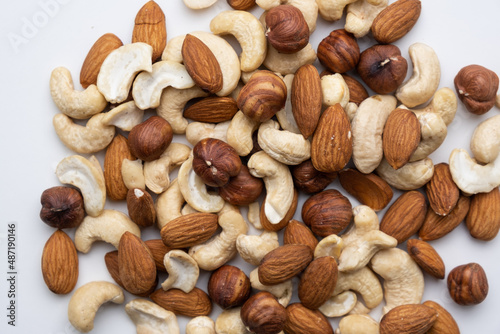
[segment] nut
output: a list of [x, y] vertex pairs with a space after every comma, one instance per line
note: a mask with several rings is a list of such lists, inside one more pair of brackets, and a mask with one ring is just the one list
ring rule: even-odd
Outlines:
[[430, 181], [425, 186], [426, 193], [430, 206], [435, 213], [442, 216], [448, 215], [455, 207], [460, 197], [460, 191], [454, 182], [451, 175], [448, 163], [441, 163], [434, 166], [434, 173]]
[[270, 231], [278, 231], [286, 227], [293, 217], [296, 211], [298, 203], [298, 191], [294, 188], [293, 193], [292, 202], [290, 207], [283, 217], [279, 222], [273, 223], [269, 220], [266, 214], [267, 198], [267, 194], [266, 196], [261, 206], [260, 205], [259, 219], [263, 229]]
[[371, 30], [374, 37], [380, 44], [390, 44], [398, 40], [408, 33], [415, 25], [421, 13], [421, 0], [398, 0], [387, 7], [377, 15], [372, 24]]
[[281, 283], [297, 275], [304, 270], [313, 259], [313, 252], [309, 246], [294, 244], [280, 246], [271, 251], [262, 259], [258, 269], [258, 276], [261, 283], [265, 285], [273, 285]]
[[169, 122], [158, 116], [152, 116], [145, 121], [135, 126], [130, 132], [128, 136], [129, 147], [132, 154], [143, 161], [152, 161], [158, 159], [170, 144], [173, 137], [173, 132]]
[[234, 205], [244, 206], [256, 201], [261, 194], [264, 188], [264, 184], [262, 180], [251, 175], [246, 165], [241, 165], [240, 172], [235, 176], [230, 178], [228, 183], [219, 188], [219, 195], [227, 202]]
[[369, 97], [369, 95], [366, 89], [363, 85], [363, 84], [353, 77], [349, 75], [345, 74], [342, 74], [342, 76], [349, 89], [349, 102], [353, 102], [357, 104], [359, 106], [360, 103]]
[[224, 309], [226, 309], [243, 305], [245, 301], [249, 298], [251, 290], [250, 280], [242, 270], [237, 267], [230, 265], [225, 265], [211, 273], [208, 283], [208, 293], [213, 302], [214, 302]]
[[450, 295], [455, 302], [460, 305], [475, 305], [481, 303], [487, 296], [489, 287], [486, 275], [483, 268], [478, 263], [470, 263], [458, 266], [451, 270], [448, 275], [447, 282], [448, 288]]
[[350, 33], [341, 28], [333, 31], [319, 43], [317, 54], [319, 60], [327, 69], [334, 73], [344, 73], [353, 69], [354, 69], [360, 60], [360, 50], [356, 38]]
[[142, 227], [146, 227], [151, 226], [155, 223], [156, 219], [156, 212], [153, 198], [148, 192], [143, 189], [133, 188], [128, 191], [126, 199], [128, 212], [129, 216], [133, 222]]
[[214, 123], [218, 123], [231, 120], [238, 110], [237, 102], [232, 97], [226, 97], [210, 96], [196, 102], [185, 109], [183, 113], [183, 117], [199, 122]]
[[411, 334], [424, 334], [430, 329], [438, 317], [437, 311], [430, 307], [420, 304], [409, 304], [396, 307], [383, 316], [380, 322], [380, 334], [406, 333]]
[[301, 277], [298, 287], [298, 296], [302, 304], [306, 307], [312, 310], [318, 309], [322, 305], [330, 298], [335, 288], [336, 282], [337, 282], [338, 268], [336, 260], [330, 256], [325, 256], [314, 259], [305, 270]]
[[285, 307], [282, 306], [271, 293], [265, 291], [261, 291], [248, 299], [243, 305], [240, 312], [241, 318], [243, 322], [250, 332], [258, 334], [278, 334], [283, 330], [287, 316]]
[[125, 159], [132, 160], [136, 159], [130, 151], [127, 138], [120, 134], [115, 136], [106, 150], [103, 169], [106, 188], [106, 195], [112, 200], [122, 200], [126, 198], [128, 190], [122, 176], [122, 164]]
[[444, 263], [442, 259], [433, 247], [428, 243], [424, 241], [417, 239], [409, 239], [407, 242], [407, 249], [409, 254], [418, 265], [426, 272], [432, 276], [438, 279], [444, 279], [445, 275], [445, 267]]
[[166, 45], [167, 38], [167, 34], [165, 20], [165, 16], [160, 6], [154, 1], [149, 1], [137, 12], [135, 19], [135, 23], [132, 34], [132, 42], [143, 42], [152, 46], [153, 50], [152, 57], [152, 61], [158, 60], [161, 56]]
[[427, 300], [422, 304], [432, 308], [436, 310], [438, 314], [438, 318], [436, 320], [434, 324], [431, 328], [426, 334], [440, 334], [444, 333], [453, 334], [460, 334], [459, 328], [455, 320], [451, 314], [447, 310], [437, 303], [431, 300]]
[[256, 4], [256, 0], [227, 0], [227, 2], [233, 9], [238, 10], [248, 10], [255, 6]]
[[189, 317], [206, 316], [210, 314], [212, 310], [212, 303], [208, 295], [202, 290], [196, 287], [191, 292], [186, 293], [179, 289], [170, 289], [166, 291], [161, 288], [153, 292], [150, 297], [155, 303], [167, 310], [171, 311], [177, 315], [181, 315]]
[[287, 225], [284, 230], [283, 239], [283, 244], [300, 244], [309, 246], [313, 252], [315, 251], [318, 241], [316, 237], [308, 227], [304, 224], [296, 220], [292, 219]]
[[460, 70], [456, 76], [454, 82], [457, 93], [459, 98], [465, 106], [468, 111], [474, 114], [481, 115], [486, 113], [495, 105], [496, 97], [499, 86], [499, 79], [496, 73], [480, 65], [468, 65]]
[[57, 186], [45, 190], [42, 194], [40, 199], [42, 207], [40, 213], [40, 219], [49, 226], [60, 229], [77, 227], [83, 221], [85, 214], [82, 195], [79, 191], [73, 188], [61, 186]]
[[327, 318], [319, 311], [315, 310], [310, 310], [300, 303], [294, 303], [287, 306], [286, 310], [287, 318], [284, 329], [288, 334], [332, 334], [334, 333], [331, 325]]
[[172, 249], [165, 245], [161, 239], [151, 239], [144, 241], [146, 245], [149, 249], [154, 260], [158, 271], [166, 272], [166, 269], [164, 263], [165, 254], [166, 254]]
[[465, 222], [471, 236], [477, 239], [485, 241], [489, 241], [493, 239], [497, 236], [500, 229], [500, 192], [498, 187], [487, 193], [479, 193], [472, 196], [471, 198], [469, 210], [465, 218]]
[[278, 52], [287, 54], [297, 52], [304, 48], [308, 43], [310, 33], [308, 25], [301, 11], [294, 6], [285, 4], [283, 5], [279, 5], [269, 10], [265, 17], [267, 39], [269, 42]]
[[321, 191], [325, 189], [337, 176], [337, 172], [329, 173], [325, 173], [321, 172], [314, 168], [313, 164], [311, 160], [307, 160], [298, 165], [292, 166], [291, 170], [294, 183], [295, 187], [299, 190], [304, 192], [308, 194], [316, 193]]
[[160, 231], [163, 242], [167, 247], [174, 248], [186, 248], [203, 243], [209, 239], [216, 231], [218, 227], [216, 214], [210, 213], [195, 212], [174, 219], [167, 223]]

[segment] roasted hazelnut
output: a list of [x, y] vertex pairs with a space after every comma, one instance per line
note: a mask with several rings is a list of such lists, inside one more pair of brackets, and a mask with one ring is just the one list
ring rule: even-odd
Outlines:
[[394, 45], [375, 45], [362, 52], [357, 67], [357, 71], [361, 78], [372, 90], [378, 94], [388, 94], [395, 91], [403, 82], [407, 74], [408, 65], [406, 59], [402, 56], [399, 48]]
[[267, 41], [279, 52], [288, 54], [297, 52], [304, 48], [308, 44], [310, 32], [308, 25], [301, 11], [297, 8], [291, 5], [279, 5], [269, 10], [265, 17]]
[[360, 50], [356, 38], [350, 33], [341, 28], [333, 31], [318, 44], [317, 55], [320, 61], [326, 68], [334, 73], [344, 73], [355, 68], [360, 58]]
[[73, 188], [62, 186], [57, 186], [45, 190], [41, 196], [41, 201], [42, 207], [40, 213], [40, 217], [43, 222], [52, 227], [60, 229], [77, 227], [83, 221], [85, 214], [82, 195], [79, 191]]
[[455, 302], [460, 305], [475, 305], [481, 303], [487, 296], [489, 287], [486, 275], [482, 267], [476, 263], [470, 263], [463, 265], [453, 268], [448, 275], [447, 282], [448, 288], [450, 295]]
[[321, 191], [325, 189], [337, 176], [336, 172], [331, 173], [327, 173], [321, 172], [314, 168], [311, 160], [307, 160], [296, 166], [292, 166], [291, 170], [294, 183], [295, 187], [299, 190], [304, 192], [308, 194], [316, 193]]
[[286, 318], [286, 310], [271, 293], [262, 291], [249, 298], [243, 305], [240, 312], [241, 318], [244, 324], [250, 332], [258, 334], [276, 334], [280, 332], [284, 329]]
[[246, 165], [242, 165], [239, 173], [235, 176], [229, 179], [229, 182], [225, 185], [219, 188], [219, 195], [227, 202], [234, 205], [244, 206], [256, 201], [264, 189], [264, 184], [262, 180], [251, 175]]
[[214, 187], [220, 187], [226, 185], [229, 181], [231, 177], [239, 174], [242, 165], [241, 160], [235, 149], [221, 140], [213, 138], [206, 138], [199, 141], [193, 148], [193, 171], [203, 180], [206, 185]]
[[224, 309], [240, 306], [249, 298], [251, 290], [251, 285], [248, 276], [240, 269], [231, 265], [223, 265], [211, 274], [208, 283], [208, 293], [211, 299], [217, 304]]
[[158, 159], [160, 156], [171, 143], [173, 136], [173, 131], [169, 122], [158, 116], [152, 116], [143, 122], [133, 127], [128, 136], [129, 147], [132, 155], [144, 161], [152, 161]]
[[454, 80], [454, 84], [459, 98], [465, 106], [468, 111], [474, 114], [481, 115], [486, 113], [495, 105], [496, 97], [499, 86], [499, 79], [496, 73], [480, 65], [470, 65], [461, 69], [456, 76]]

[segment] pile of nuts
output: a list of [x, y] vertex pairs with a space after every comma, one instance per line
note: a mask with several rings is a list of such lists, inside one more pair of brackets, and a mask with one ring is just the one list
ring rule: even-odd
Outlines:
[[[448, 163], [434, 164], [428, 156], [442, 145], [460, 100], [472, 114], [486, 114], [496, 103], [499, 80], [495, 73], [476, 64], [465, 67], [455, 76], [455, 92], [449, 88], [439, 88], [441, 66], [433, 48], [418, 42], [409, 48], [414, 74], [404, 83], [409, 65], [394, 42], [406, 35], [417, 22], [421, 12], [421, 0], [339, 0], [227, 0], [233, 9], [219, 13], [210, 23], [211, 33], [198, 31], [167, 39], [164, 13], [154, 1], [147, 2], [137, 14], [131, 43], [124, 45], [116, 35], [104, 34], [91, 48], [79, 73], [83, 91], [75, 90], [70, 72], [62, 67], [53, 70], [50, 81], [52, 99], [60, 111], [52, 121], [61, 142], [77, 154], [62, 159], [55, 172], [61, 184], [42, 192], [40, 219], [56, 229], [43, 248], [42, 273], [48, 289], [57, 294], [72, 294], [68, 307], [69, 322], [80, 332], [91, 332], [98, 307], [106, 302], [123, 303], [127, 292], [135, 297], [124, 308], [139, 333], [180, 333], [177, 316], [190, 317], [185, 333], [342, 333], [460, 333], [453, 316], [435, 301], [423, 301], [424, 272], [437, 279], [445, 279], [445, 263], [429, 242], [444, 237], [464, 220], [473, 238], [492, 241], [500, 230], [500, 146], [498, 142], [499, 115], [488, 119], [478, 126], [470, 143], [474, 159], [463, 149], [453, 150]], [[452, 269], [446, 278], [450, 296], [459, 305], [475, 305], [487, 298], [488, 282], [484, 271], [478, 263], [468, 263]], [[87, 282], [73, 292], [78, 282], [78, 257], [89, 252], [96, 241], [103, 241], [115, 247], [103, 258], [113, 281]], [[345, 28], [332, 31], [314, 51], [309, 41], [319, 15], [327, 21], [337, 21], [347, 12]], [[213, 4], [216, 0], [183, 0], [190, 9], [203, 9]], [[376, 44], [361, 52], [356, 39], [372, 34]], [[107, 200], [127, 202], [127, 213], [105, 208]], [[238, 256], [255, 268], [249, 273], [228, 263]], [[141, 229], [158, 228], [158, 239], [141, 240]], [[242, 47], [240, 54], [221, 36], [231, 33]], [[206, 290], [196, 286], [202, 271], [211, 272]], [[382, 319], [374, 319], [369, 313], [385, 301]], [[257, 5], [265, 11], [260, 19], [247, 11]], [[223, 311], [214, 319], [209, 318], [215, 302]], [[103, 167], [93, 154], [105, 151]], [[354, 208], [344, 191], [362, 203]], [[337, 178], [342, 189], [326, 188]], [[313, 64], [317, 59], [325, 69], [321, 74]], [[260, 234], [251, 236], [248, 220]], [[335, 331], [329, 318], [341, 319]], [[63, 229], [75, 229], [73, 241]], [[395, 190], [402, 193], [390, 206]], [[302, 221], [292, 219], [299, 209]], [[387, 209], [380, 221], [376, 212]], [[300, 195], [308, 197], [299, 208]], [[85, 125], [76, 124], [75, 120], [87, 120]], [[301, 301], [289, 304], [294, 295]], [[364, 84], [376, 94], [370, 96]], [[152, 109], [156, 115], [144, 117]]]

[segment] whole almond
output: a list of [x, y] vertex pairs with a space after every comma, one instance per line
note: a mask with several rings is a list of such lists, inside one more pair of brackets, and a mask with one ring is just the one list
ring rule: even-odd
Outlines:
[[428, 243], [424, 241], [417, 239], [409, 239], [407, 242], [407, 250], [409, 254], [416, 263], [426, 272], [432, 276], [438, 279], [444, 279], [445, 275], [445, 265], [442, 259], [434, 248]]
[[133, 222], [140, 226], [145, 227], [151, 226], [155, 223], [156, 219], [156, 211], [153, 198], [146, 190], [137, 188], [133, 188], [128, 191], [126, 198], [129, 216]]
[[368, 91], [366, 89], [361, 82], [356, 79], [353, 77], [344, 73], [343, 72], [342, 76], [347, 85], [349, 89], [349, 102], [352, 102], [357, 104], [358, 105], [367, 98], [369, 97]]
[[327, 301], [331, 296], [336, 286], [338, 274], [338, 268], [336, 260], [330, 256], [323, 256], [312, 261], [305, 270], [301, 277], [298, 287], [298, 296], [302, 304], [306, 307], [313, 310], [317, 309]]
[[218, 123], [231, 120], [238, 110], [236, 100], [231, 97], [210, 96], [202, 99], [187, 107], [183, 112], [183, 116], [197, 122]]
[[500, 192], [498, 187], [487, 193], [479, 193], [472, 196], [471, 198], [469, 210], [465, 219], [466, 224], [471, 236], [477, 239], [485, 241], [489, 241], [493, 239], [497, 236], [500, 229]]
[[261, 283], [265, 285], [273, 285], [281, 283], [297, 275], [304, 270], [313, 259], [313, 253], [309, 246], [292, 244], [294, 245], [283, 245], [271, 251], [262, 259], [258, 269], [258, 276]]
[[292, 219], [287, 225], [284, 230], [283, 239], [283, 244], [300, 244], [309, 246], [313, 252], [318, 244], [318, 241], [316, 237], [308, 227], [304, 224], [296, 220]]
[[380, 44], [390, 44], [405, 36], [415, 25], [421, 13], [421, 0], [398, 0], [387, 7], [379, 13], [372, 23], [371, 30], [374, 37]]
[[420, 304], [408, 304], [395, 307], [383, 316], [380, 322], [380, 334], [399, 334], [403, 333], [408, 334], [424, 334], [430, 329], [437, 319], [438, 315], [436, 310], [430, 307]]
[[307, 64], [300, 67], [295, 74], [292, 81], [291, 98], [292, 112], [297, 125], [304, 138], [308, 138], [312, 135], [318, 124], [320, 118], [322, 107], [322, 95], [321, 80], [316, 67], [310, 64]]
[[451, 314], [443, 307], [437, 303], [431, 300], [427, 300], [422, 304], [432, 308], [436, 310], [438, 314], [438, 317], [435, 322], [433, 326], [428, 330], [426, 334], [460, 334], [459, 328], [455, 320]]
[[287, 306], [286, 310], [287, 314], [287, 319], [285, 323], [285, 332], [291, 334], [334, 334], [333, 329], [327, 318], [318, 310], [312, 310], [299, 303], [294, 303]]
[[425, 188], [430, 207], [433, 209], [436, 214], [443, 216], [448, 215], [453, 209], [458, 201], [460, 194], [460, 190], [454, 182], [452, 178], [448, 163], [440, 163], [435, 165], [434, 166], [434, 172], [430, 181], [426, 184]]
[[177, 315], [181, 315], [189, 317], [206, 316], [210, 314], [212, 310], [212, 303], [207, 293], [196, 287], [188, 293], [186, 293], [179, 289], [170, 289], [166, 291], [160, 288], [153, 292], [150, 297], [154, 302], [165, 309], [174, 313]]
[[238, 10], [248, 10], [255, 6], [256, 4], [256, 0], [227, 0], [227, 2], [233, 9]]
[[271, 223], [266, 216], [265, 211], [265, 198], [260, 208], [259, 217], [261, 224], [265, 230], [270, 231], [278, 231], [286, 227], [290, 221], [293, 217], [296, 211], [298, 203], [298, 192], [295, 188], [294, 192], [294, 196], [292, 200], [292, 204], [290, 208], [283, 219], [279, 223], [275, 224]]
[[119, 272], [118, 256], [118, 252], [116, 249], [115, 251], [111, 251], [105, 254], [104, 258], [106, 267], [108, 271], [108, 272], [112, 278], [119, 286], [123, 288], [123, 284], [120, 277]]
[[143, 242], [145, 242], [145, 243], [148, 247], [155, 262], [157, 270], [159, 271], [166, 272], [166, 269], [163, 261], [166, 253], [167, 253], [172, 249], [165, 245], [161, 239], [150, 239]]
[[42, 254], [41, 265], [43, 278], [49, 290], [57, 294], [66, 294], [72, 291], [77, 282], [79, 274], [79, 263], [76, 248], [72, 240], [64, 231], [57, 229], [46, 242]]
[[106, 188], [106, 193], [111, 200], [123, 200], [127, 197], [128, 189], [123, 180], [121, 171], [122, 167], [122, 163], [124, 159], [132, 160], [136, 159], [129, 149], [127, 138], [120, 134], [118, 134], [113, 139], [108, 147], [107, 147], [104, 159], [104, 176]]
[[167, 37], [165, 18], [164, 13], [159, 5], [154, 1], [148, 1], [138, 12], [135, 19], [135, 23], [132, 35], [132, 42], [143, 42], [152, 46], [153, 50], [152, 60], [155, 61], [160, 58], [166, 45]]
[[183, 248], [187, 248], [207, 241], [216, 231], [218, 227], [218, 215], [211, 213], [207, 213], [195, 212], [175, 218], [163, 227], [160, 232], [162, 240], [166, 246], [174, 249]]

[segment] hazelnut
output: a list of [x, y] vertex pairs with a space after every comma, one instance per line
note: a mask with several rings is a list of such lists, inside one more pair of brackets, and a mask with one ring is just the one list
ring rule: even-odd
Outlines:
[[208, 283], [208, 293], [211, 299], [217, 304], [224, 309], [240, 306], [250, 297], [251, 287], [250, 281], [246, 274], [240, 269], [231, 265], [223, 265], [211, 274]]
[[249, 298], [243, 305], [240, 312], [241, 318], [244, 324], [250, 332], [258, 334], [276, 334], [281, 332], [284, 328], [286, 320], [286, 310], [276, 299], [271, 293], [262, 291]]
[[296, 166], [292, 166], [291, 170], [294, 183], [295, 187], [299, 190], [309, 194], [315, 193], [319, 192], [323, 190], [336, 178], [337, 174], [336, 172], [331, 173], [327, 173], [321, 172], [315, 169], [310, 159], [309, 159]]
[[460, 305], [475, 305], [481, 303], [486, 298], [489, 288], [486, 275], [482, 267], [476, 263], [470, 263], [453, 268], [448, 275], [447, 282], [448, 288], [450, 295], [455, 302]]
[[219, 188], [219, 195], [227, 202], [234, 205], [244, 206], [256, 201], [264, 189], [263, 179], [257, 178], [250, 174], [247, 166], [242, 165], [239, 173], [235, 176], [229, 179], [229, 182], [225, 185]]
[[496, 97], [499, 86], [499, 79], [496, 73], [480, 65], [470, 65], [461, 69], [456, 76], [454, 80], [455, 87], [459, 98], [465, 106], [468, 111], [474, 114], [481, 115], [486, 113], [495, 105]]
[[338, 29], [333, 31], [318, 44], [317, 55], [320, 61], [326, 68], [334, 73], [343, 73], [355, 68], [360, 58], [360, 50], [356, 38], [350, 33], [343, 29]]
[[145, 227], [151, 226], [155, 223], [156, 219], [156, 212], [153, 198], [146, 190], [137, 188], [133, 188], [128, 191], [126, 199], [129, 216], [133, 222], [140, 226]]
[[82, 195], [79, 191], [73, 188], [61, 186], [57, 186], [45, 190], [41, 196], [41, 200], [42, 208], [40, 212], [40, 217], [43, 222], [52, 227], [60, 229], [77, 227], [83, 221], [85, 214]]
[[129, 147], [132, 154], [136, 157], [144, 161], [152, 161], [158, 159], [170, 144], [173, 137], [173, 131], [169, 122], [158, 116], [152, 116], [143, 122], [133, 127], [128, 136]]
[[278, 52], [288, 54], [297, 52], [304, 48], [308, 44], [310, 32], [306, 21], [301, 11], [297, 8], [291, 5], [279, 5], [269, 10], [265, 17], [266, 29], [267, 38], [269, 42]]
[[357, 67], [357, 71], [361, 78], [372, 90], [378, 94], [388, 94], [395, 91], [403, 82], [407, 74], [408, 65], [406, 59], [402, 56], [399, 48], [394, 45], [375, 45], [362, 52]]
[[205, 184], [212, 187], [220, 187], [226, 185], [229, 181], [230, 177], [238, 175], [242, 165], [241, 160], [235, 149], [221, 140], [213, 138], [206, 138], [199, 141], [193, 148], [193, 169], [196, 174], [201, 177]]

